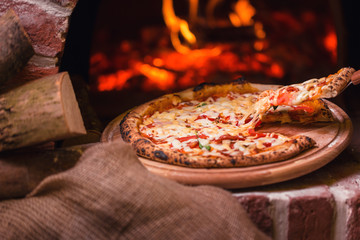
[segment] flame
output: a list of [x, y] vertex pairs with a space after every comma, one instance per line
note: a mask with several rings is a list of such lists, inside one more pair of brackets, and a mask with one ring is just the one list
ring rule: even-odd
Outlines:
[[256, 38], [263, 39], [266, 37], [266, 34], [263, 28], [263, 24], [260, 22], [255, 22], [254, 27], [254, 29], [255, 35], [258, 37]]
[[[190, 46], [194, 46], [197, 41], [197, 37], [195, 35], [190, 29], [187, 21], [176, 16], [173, 4], [173, 0], [163, 0], [162, 5], [162, 10], [164, 21], [170, 32], [170, 39], [175, 50], [183, 54], [188, 54], [191, 50]], [[254, 24], [253, 17], [256, 12], [255, 8], [250, 4], [249, 0], [238, 0], [233, 7], [233, 12], [229, 13], [229, 19], [233, 26], [237, 27], [248, 26], [254, 26], [255, 35], [261, 39], [265, 38], [265, 33], [263, 29], [262, 24], [258, 22]], [[216, 21], [213, 15], [215, 7], [223, 0], [210, 0], [206, 6], [206, 13], [209, 26], [213, 26]], [[198, 14], [199, 0], [189, 0], [189, 22], [195, 25], [198, 19]], [[184, 40], [184, 42], [181, 41], [181, 36]]]
[[198, 9], [199, 1], [200, 0], [190, 0], [189, 15], [189, 19], [190, 23], [194, 23], [197, 22]]
[[173, 45], [176, 50], [181, 53], [185, 54], [189, 52], [190, 48], [184, 45], [180, 40], [180, 35], [190, 44], [195, 44], [196, 42], [196, 38], [194, 34], [190, 31], [188, 23], [184, 20], [176, 16], [174, 11], [173, 4], [172, 0], [163, 0], [163, 4], [162, 9], [164, 20], [167, 27], [169, 28], [170, 32], [170, 38]]
[[164, 60], [164, 67], [177, 71], [186, 71], [187, 69], [194, 68], [200, 69], [201, 68], [205, 68], [209, 65], [209, 61], [214, 58], [219, 56], [222, 52], [221, 48], [217, 47], [209, 49], [200, 49], [194, 50], [185, 55], [180, 54], [176, 52], [172, 52], [168, 53], [162, 55], [162, 59]]
[[335, 30], [331, 29], [331, 31], [330, 29], [324, 39], [324, 45], [327, 50], [331, 53], [331, 54], [332, 59], [335, 63], [337, 59], [337, 47], [338, 43], [337, 40], [337, 36]]
[[[114, 73], [106, 74], [102, 74], [97, 78], [98, 84], [97, 88], [99, 91], [122, 90], [135, 86], [139, 87], [138, 83], [141, 83], [141, 87], [143, 91], [161, 90], [164, 91], [175, 89], [183, 89], [204, 82], [220, 73], [227, 74], [230, 79], [235, 77], [242, 73], [249, 72], [264, 73], [268, 76], [276, 78], [281, 78], [285, 75], [282, 65], [274, 60], [268, 54], [258, 52], [240, 57], [234, 50], [232, 45], [221, 44], [216, 46], [210, 46], [206, 48], [194, 50], [185, 55], [172, 50], [157, 52], [157, 54], [143, 56], [143, 59], [133, 59], [128, 61], [127, 69], [118, 70]], [[103, 62], [109, 63], [113, 63], [103, 55], [99, 54], [94, 54], [91, 59], [91, 63], [96, 65], [102, 55]]]
[[119, 90], [123, 89], [127, 80], [131, 78], [134, 74], [133, 70], [120, 70], [116, 72], [117, 73], [106, 75], [102, 75], [98, 77], [98, 90], [101, 91]]
[[252, 19], [256, 12], [254, 7], [250, 4], [249, 0], [238, 0], [234, 6], [234, 12], [229, 14], [229, 18], [232, 23], [235, 27], [248, 26], [249, 26], [253, 25], [253, 21]]
[[146, 89], [153, 89], [166, 90], [173, 86], [175, 82], [175, 75], [167, 70], [161, 69], [151, 66], [147, 64], [138, 63], [135, 65], [135, 69], [140, 73], [147, 77], [145, 82], [144, 83], [143, 88]]
[[[268, 48], [269, 42], [265, 40], [266, 34], [261, 23], [253, 20], [255, 9], [248, 0], [239, 0], [235, 3], [227, 21], [235, 27], [252, 26], [257, 39], [252, 46], [258, 53], [249, 53], [250, 46], [245, 48], [246, 53], [242, 53], [241, 44], [205, 44], [199, 49], [194, 48], [198, 37], [191, 31], [187, 21], [176, 16], [173, 6], [173, 0], [163, 0], [162, 10], [164, 21], [168, 29], [172, 46], [176, 51], [165, 45], [161, 45], [161, 50], [146, 54], [126, 40], [120, 43], [119, 49], [123, 55], [114, 59], [107, 59], [105, 55], [100, 53], [93, 55], [90, 60], [92, 74], [98, 74], [103, 71], [97, 80], [99, 91], [121, 90], [141, 85], [143, 91], [161, 90], [166, 91], [176, 89], [183, 89], [206, 81], [220, 73], [231, 78], [238, 76], [245, 72], [261, 72], [278, 79], [284, 76], [284, 71], [281, 65], [265, 54], [260, 52]], [[204, 19], [198, 16], [199, 0], [189, 0], [189, 21], [191, 27]], [[206, 8], [207, 20], [211, 19], [209, 26], [216, 20], [213, 15], [215, 7], [224, 0], [209, 0]], [[103, 74], [119, 67], [127, 69], [118, 70], [114, 73]]]
[[[129, 69], [125, 70], [119, 70], [115, 73], [104, 75], [100, 75], [98, 78], [98, 91], [121, 90], [127, 87], [125, 86], [131, 78], [141, 75], [146, 77], [142, 85], [143, 90], [154, 90], [158, 89], [163, 91], [168, 89], [175, 84], [175, 74], [169, 71], [147, 64], [139, 62], [135, 62]], [[157, 61], [160, 59], [155, 59], [155, 63]]]
[[153, 65], [157, 67], [160, 67], [164, 65], [164, 60], [160, 58], [157, 58], [153, 59]]
[[277, 63], [275, 62], [271, 64], [269, 71], [267, 71], [267, 74], [272, 77], [279, 78], [283, 78], [284, 76], [284, 71], [282, 67]]

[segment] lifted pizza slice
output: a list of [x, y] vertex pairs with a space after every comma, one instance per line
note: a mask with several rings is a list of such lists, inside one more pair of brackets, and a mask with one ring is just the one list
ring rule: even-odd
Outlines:
[[337, 73], [319, 79], [315, 78], [306, 81], [302, 83], [285, 86], [275, 90], [267, 90], [261, 93], [253, 107], [252, 111], [249, 112], [248, 116], [244, 116], [244, 120], [250, 116], [251, 116], [253, 120], [243, 126], [245, 128], [255, 128], [261, 120], [268, 110], [280, 106], [300, 106], [305, 104], [303, 103], [323, 98], [331, 98], [335, 97], [345, 89], [351, 80], [352, 75], [355, 71], [355, 69], [348, 67], [340, 69]]

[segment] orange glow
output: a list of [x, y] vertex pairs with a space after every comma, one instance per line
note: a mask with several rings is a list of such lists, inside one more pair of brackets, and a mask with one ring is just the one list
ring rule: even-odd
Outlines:
[[164, 67], [175, 70], [176, 71], [185, 71], [188, 69], [193, 68], [197, 68], [197, 69], [201, 68], [206, 67], [211, 59], [215, 58], [221, 54], [221, 49], [219, 48], [213, 48], [211, 49], [202, 49], [194, 50], [185, 55], [180, 54], [176, 52], [167, 53], [162, 55], [162, 57], [164, 61]]
[[188, 71], [179, 79], [178, 83], [181, 88], [185, 88], [189, 86], [192, 86], [194, 83], [197, 84], [201, 83], [201, 81], [196, 81], [196, 80], [194, 81], [195, 74], [194, 71]]
[[134, 74], [132, 70], [120, 70], [116, 72], [117, 73], [107, 75], [103, 75], [99, 76], [98, 81], [98, 90], [101, 91], [120, 90], [122, 90], [127, 80], [133, 76]]
[[248, 0], [238, 0], [234, 6], [234, 12], [229, 14], [229, 18], [232, 23], [235, 27], [246, 26], [251, 26], [253, 23], [252, 17], [255, 15], [255, 8], [250, 4]]
[[270, 57], [262, 53], [257, 53], [256, 52], [255, 57], [259, 62], [265, 63], [268, 63], [272, 61]]
[[138, 62], [133, 65], [131, 69], [125, 70], [120, 70], [115, 73], [106, 75], [100, 75], [98, 78], [98, 90], [101, 91], [120, 90], [124, 89], [128, 81], [133, 77], [142, 75], [146, 77], [145, 81], [142, 87], [146, 90], [154, 90], [156, 89], [165, 90], [169, 88], [175, 84], [175, 75], [169, 71]]
[[155, 89], [166, 90], [175, 84], [175, 75], [172, 73], [163, 69], [161, 69], [145, 64], [143, 64], [139, 63], [135, 65], [135, 69], [136, 69], [142, 74], [147, 77], [147, 78], [143, 86], [143, 88], [148, 90], [151, 89]]
[[[172, 0], [162, 0], [162, 11], [165, 24], [167, 28], [166, 34], [159, 36], [156, 50], [148, 48], [145, 50], [128, 40], [123, 40], [116, 49], [120, 54], [113, 59], [108, 59], [103, 53], [96, 53], [91, 58], [91, 73], [97, 76], [97, 90], [104, 91], [130, 89], [135, 86], [140, 88], [144, 91], [172, 91], [187, 88], [203, 82], [214, 81], [218, 82], [223, 80], [232, 79], [240, 75], [250, 75], [261, 76], [261, 73], [265, 78], [282, 79], [285, 74], [284, 66], [287, 64], [278, 57], [279, 52], [270, 48], [271, 43], [266, 34], [262, 23], [253, 19], [256, 13], [255, 8], [250, 4], [250, 0], [237, 0], [233, 7], [232, 11], [219, 21], [215, 17], [215, 9], [224, 0], [207, 0], [204, 9], [199, 9], [200, 0], [189, 0], [188, 21], [176, 16]], [[206, 38], [199, 34], [203, 38], [198, 38], [191, 29], [201, 30], [202, 26], [218, 28], [230, 28], [247, 26], [244, 32], [251, 32], [252, 40], [240, 39], [235, 42], [206, 42]], [[316, 15], [311, 12], [305, 12], [301, 17], [301, 21], [289, 12], [274, 12], [272, 21], [275, 21], [297, 33], [305, 31], [303, 22], [310, 24], [316, 21]], [[335, 31], [329, 31], [323, 41], [326, 48], [336, 59], [337, 41]], [[205, 9], [206, 20], [200, 15]], [[143, 40], [141, 44], [147, 43]]]
[[325, 48], [331, 53], [332, 58], [335, 63], [337, 59], [337, 36], [334, 30], [330, 30], [326, 36], [325, 35], [324, 44]]
[[199, 0], [190, 0], [190, 4], [189, 11], [190, 22], [195, 22], [197, 21], [197, 17], [198, 11]]
[[[170, 32], [170, 39], [172, 44], [176, 51], [183, 54], [188, 54], [196, 44], [197, 38], [191, 30], [187, 21], [176, 16], [173, 4], [173, 0], [163, 0], [162, 5], [162, 12], [164, 21]], [[238, 0], [233, 7], [233, 12], [229, 13], [229, 19], [233, 26], [237, 27], [248, 26], [254, 26], [255, 35], [260, 39], [264, 39], [266, 34], [264, 32], [262, 24], [258, 22], [254, 23], [253, 19], [252, 19], [256, 12], [255, 8], [250, 4], [249, 0]], [[198, 16], [199, 0], [189, 0], [189, 22], [193, 25], [197, 24], [199, 18]], [[213, 26], [216, 21], [213, 15], [215, 8], [222, 0], [209, 0], [206, 6], [206, 13], [208, 21], [208, 26]]]
[[282, 67], [278, 64], [276, 63], [272, 63], [270, 68], [268, 72], [267, 72], [269, 76], [270, 76], [278, 78], [282, 78], [284, 75], [284, 71]]
[[254, 49], [257, 51], [261, 51], [265, 49], [267, 45], [266, 42], [262, 41], [255, 41], [254, 44]]
[[[240, 57], [237, 53], [233, 52], [233, 46], [226, 44], [219, 44], [215, 47], [211, 45], [207, 48], [192, 50], [188, 54], [184, 54], [171, 50], [157, 52], [156, 54], [143, 56], [143, 59], [129, 59], [127, 62], [127, 68], [115, 72], [111, 74], [103, 74], [99, 76], [97, 80], [98, 84], [97, 89], [100, 91], [121, 90], [129, 88], [135, 84], [141, 83], [141, 87], [143, 91], [147, 91], [160, 90], [164, 91], [181, 88], [182, 89], [193, 86], [206, 81], [210, 78], [215, 76], [219, 73], [226, 73], [228, 79], [232, 79], [244, 72], [250, 72], [263, 73], [271, 77], [280, 78], [284, 76], [284, 71], [280, 63], [278, 63], [268, 55], [260, 52]], [[97, 61], [105, 58], [100, 54], [94, 54], [92, 64], [96, 66]], [[106, 63], [111, 64], [108, 59]]]
[[160, 67], [164, 65], [164, 63], [163, 59], [159, 58], [155, 58], [153, 61], [153, 65], [157, 67]]
[[255, 22], [254, 27], [254, 29], [255, 35], [258, 37], [256, 38], [263, 39], [266, 37], [266, 34], [264, 30], [263, 29], [263, 24], [260, 22]]

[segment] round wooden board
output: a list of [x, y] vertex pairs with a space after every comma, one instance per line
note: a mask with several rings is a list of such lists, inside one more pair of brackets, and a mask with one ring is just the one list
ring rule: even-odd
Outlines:
[[[185, 184], [194, 185], [208, 184], [225, 188], [232, 189], [259, 186], [280, 182], [302, 176], [320, 168], [334, 159], [347, 147], [350, 142], [352, 134], [352, 124], [347, 114], [338, 106], [328, 101], [326, 101], [336, 121], [329, 123], [316, 123], [307, 125], [281, 124], [269, 124], [265, 125], [258, 131], [271, 132], [276, 132], [288, 135], [296, 135], [300, 134], [308, 136], [316, 140], [317, 146], [293, 158], [284, 161], [256, 166], [233, 168], [214, 168], [210, 169], [202, 168], [191, 168], [178, 166], [162, 163], [139, 157], [140, 161], [150, 172]], [[121, 139], [119, 128], [119, 124], [125, 113], [112, 120], [104, 130], [101, 140], [105, 142]]]

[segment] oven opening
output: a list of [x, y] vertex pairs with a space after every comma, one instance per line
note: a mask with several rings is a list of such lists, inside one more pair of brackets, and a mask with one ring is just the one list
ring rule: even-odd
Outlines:
[[276, 84], [289, 84], [336, 71], [342, 59], [339, 41], [342, 29], [339, 22], [342, 12], [326, 0], [315, 1], [305, 0], [298, 3], [275, 0], [270, 2], [263, 0], [234, 0], [230, 1], [214, 0], [183, 0], [179, 1], [167, 0], [139, 1], [135, 2], [108, 0], [99, 2], [91, 38], [91, 47], [89, 59], [88, 80], [90, 88], [90, 98], [96, 111], [105, 124], [126, 110], [167, 93], [179, 91], [204, 82], [224, 83], [243, 77], [250, 82]]

